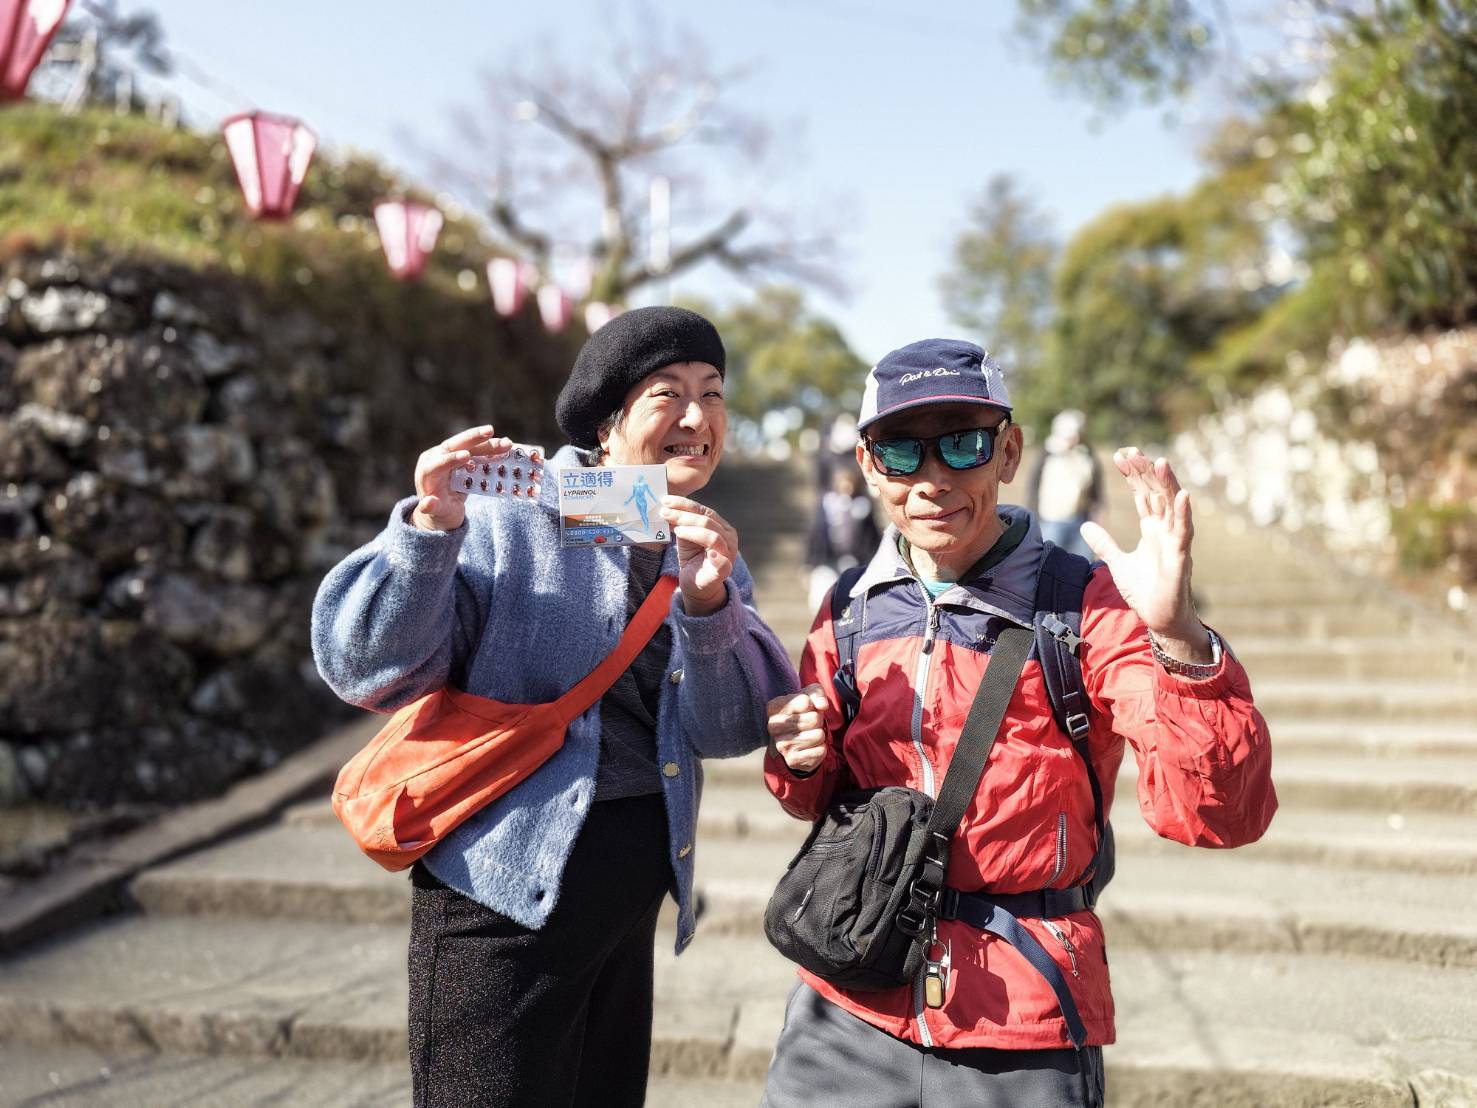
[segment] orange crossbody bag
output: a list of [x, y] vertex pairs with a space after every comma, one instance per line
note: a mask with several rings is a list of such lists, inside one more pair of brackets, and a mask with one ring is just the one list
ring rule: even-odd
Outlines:
[[627, 627], [615, 650], [581, 681], [553, 702], [533, 705], [509, 704], [445, 687], [398, 709], [374, 739], [341, 769], [333, 790], [332, 808], [364, 853], [389, 871], [406, 869], [478, 810], [516, 786], [561, 748], [568, 725], [598, 700], [633, 662], [666, 617], [676, 578], [660, 576]]

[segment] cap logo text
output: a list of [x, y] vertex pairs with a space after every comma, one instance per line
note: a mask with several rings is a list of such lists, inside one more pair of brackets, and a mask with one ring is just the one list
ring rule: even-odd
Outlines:
[[903, 375], [899, 381], [899, 385], [906, 385], [918, 380], [931, 377], [952, 376], [963, 376], [960, 372], [943, 367], [939, 367], [932, 370], [915, 372]]

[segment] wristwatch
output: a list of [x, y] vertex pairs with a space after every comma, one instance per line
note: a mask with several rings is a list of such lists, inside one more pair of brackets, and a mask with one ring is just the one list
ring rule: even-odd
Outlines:
[[1168, 672], [1191, 679], [1204, 679], [1214, 676], [1219, 671], [1222, 657], [1222, 644], [1215, 632], [1206, 627], [1206, 632], [1210, 640], [1213, 661], [1207, 664], [1189, 663], [1173, 657], [1164, 651], [1152, 631], [1148, 631], [1148, 638], [1155, 661]]

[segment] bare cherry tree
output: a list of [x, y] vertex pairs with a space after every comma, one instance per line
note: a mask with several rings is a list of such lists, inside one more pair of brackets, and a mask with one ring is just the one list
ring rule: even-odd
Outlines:
[[[647, 23], [638, 46], [620, 46], [603, 59], [585, 57], [573, 64], [546, 46], [483, 74], [484, 103], [455, 111], [456, 149], [430, 155], [434, 174], [462, 194], [478, 194], [495, 228], [547, 276], [562, 263], [588, 265], [589, 299], [620, 303], [637, 289], [710, 261], [752, 281], [786, 277], [829, 288], [838, 285], [828, 266], [833, 244], [829, 234], [801, 235], [780, 212], [762, 207], [771, 137], [764, 125], [726, 103], [746, 72], [715, 68], [703, 43], [685, 32], [663, 35]], [[691, 234], [668, 236], [659, 211], [653, 226], [653, 185], [680, 204], [681, 224], [700, 228]]]

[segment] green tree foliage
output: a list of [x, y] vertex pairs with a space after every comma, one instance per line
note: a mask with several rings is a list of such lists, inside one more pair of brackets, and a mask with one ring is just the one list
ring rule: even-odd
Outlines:
[[1207, 68], [1217, 49], [1214, 17], [1201, 6], [1182, 0], [1018, 0], [1017, 31], [1043, 46], [1056, 79], [1083, 92], [1103, 106], [1120, 106], [1137, 99], [1158, 102], [1184, 95]]
[[1329, 33], [1330, 63], [1305, 96], [1275, 105], [1295, 143], [1287, 180], [1291, 212], [1306, 239], [1309, 261], [1327, 265], [1341, 278], [1367, 325], [1412, 328], [1458, 324], [1477, 318], [1477, 49], [1477, 5], [1470, 0], [1386, 0], [1364, 13], [1342, 11]]
[[969, 331], [1004, 364], [1014, 380], [1023, 380], [1038, 371], [1043, 338], [1050, 318], [1052, 269], [1060, 249], [1047, 220], [1010, 175], [994, 176], [971, 207], [968, 223], [955, 239], [952, 266], [939, 283], [950, 319]]
[[815, 423], [827, 412], [837, 408], [854, 411], [859, 405], [867, 365], [852, 351], [834, 324], [806, 309], [801, 291], [787, 286], [768, 286], [759, 290], [753, 299], [718, 313], [699, 306], [716, 324], [727, 346], [727, 396], [730, 409], [738, 415], [757, 420], [770, 410], [798, 404]]
[[[1309, 66], [1243, 87], [1253, 115], [1245, 121], [1261, 135], [1257, 157], [1280, 167], [1269, 205], [1305, 261], [1306, 284], [1289, 290], [1290, 302], [1269, 307], [1269, 317], [1253, 330], [1232, 336], [1222, 363], [1232, 368], [1243, 353], [1261, 368], [1281, 344], [1283, 354], [1328, 340], [1336, 327], [1366, 331], [1460, 324], [1477, 316], [1477, 127], [1477, 3], [1472, 0], [1314, 0], [1305, 48]], [[1183, 95], [1214, 69], [1218, 43], [1230, 38], [1229, 7], [1218, 0], [1017, 0], [1020, 23], [1046, 45], [1059, 77], [1104, 107], [1140, 98], [1152, 101]]]
[[1165, 437], [1177, 417], [1204, 405], [1208, 390], [1200, 366], [1222, 333], [1256, 316], [1270, 293], [1258, 229], [1222, 189], [1203, 187], [1184, 198], [1168, 198], [1112, 208], [1076, 235], [1065, 249], [1055, 282], [1056, 311], [1041, 372], [1030, 379], [1020, 399], [1023, 417], [1034, 421], [1067, 404], [1087, 411], [1095, 435]]

